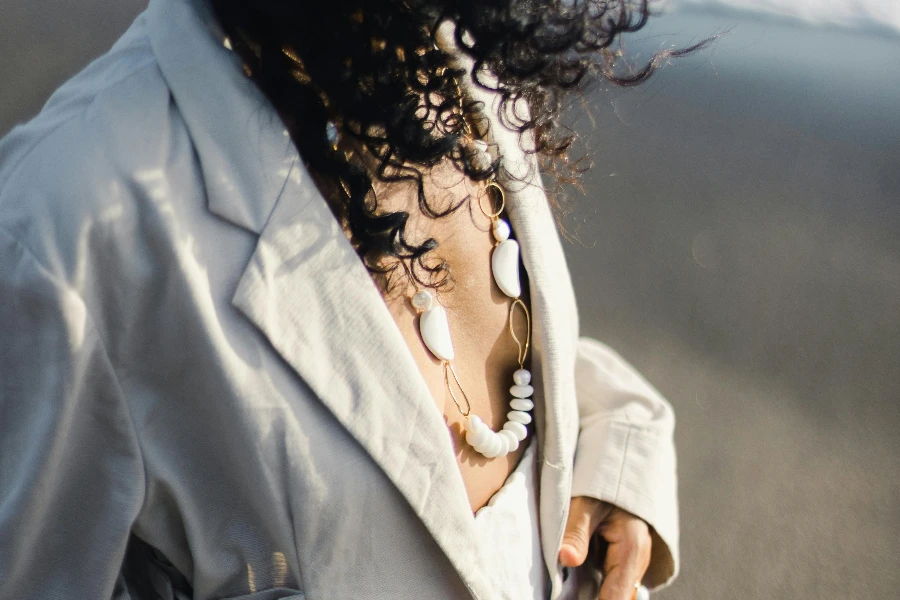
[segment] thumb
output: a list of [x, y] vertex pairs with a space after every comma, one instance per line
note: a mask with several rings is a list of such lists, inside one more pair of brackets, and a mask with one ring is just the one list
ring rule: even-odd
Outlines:
[[591, 537], [599, 525], [609, 513], [613, 506], [593, 498], [581, 496], [572, 498], [559, 556], [559, 563], [565, 567], [576, 567], [581, 565], [586, 558]]

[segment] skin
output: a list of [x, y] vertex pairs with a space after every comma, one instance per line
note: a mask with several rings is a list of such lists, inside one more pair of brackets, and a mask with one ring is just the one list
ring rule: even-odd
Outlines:
[[647, 523], [635, 516], [611, 504], [592, 498], [580, 496], [572, 499], [559, 557], [560, 564], [567, 567], [581, 566], [587, 558], [590, 539], [594, 536], [601, 538], [607, 545], [604, 564], [595, 566], [603, 569], [604, 577], [599, 596], [599, 600], [631, 600], [636, 594], [635, 583], [641, 581], [650, 563], [652, 541]]
[[[456, 354], [454, 363], [474, 412], [498, 431], [506, 420], [513, 371], [517, 368], [517, 349], [507, 330], [509, 300], [494, 284], [490, 269], [490, 255], [494, 241], [490, 231], [490, 221], [473, 203], [442, 219], [427, 219], [415, 207], [413, 190], [402, 183], [376, 186], [376, 192], [384, 209], [410, 211], [408, 232], [416, 243], [432, 236], [441, 244], [435, 253], [452, 266], [453, 286], [436, 294], [447, 310]], [[650, 562], [651, 538], [648, 525], [637, 517], [608, 503], [589, 497], [572, 498], [559, 560], [561, 566], [578, 567], [586, 561], [590, 539], [596, 535], [608, 544], [603, 565], [595, 565], [605, 573], [599, 600], [631, 600], [635, 594], [634, 584], [641, 580]], [[463, 440], [465, 420], [447, 390], [442, 365], [425, 347], [418, 332], [418, 316], [408, 301], [415, 288], [398, 286], [395, 290], [384, 295], [386, 303], [416, 362], [449, 429], [461, 474], [473, 512], [484, 506], [515, 468], [524, 451], [524, 446], [502, 459], [486, 460]], [[478, 188], [447, 163], [436, 167], [425, 179], [426, 193], [429, 198], [444, 199], [445, 206], [469, 195], [476, 196]]]

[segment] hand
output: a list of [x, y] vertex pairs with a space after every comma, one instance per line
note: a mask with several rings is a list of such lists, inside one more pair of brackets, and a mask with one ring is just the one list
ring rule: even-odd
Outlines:
[[580, 496], [572, 498], [564, 536], [559, 555], [559, 563], [566, 567], [576, 567], [583, 564], [587, 556], [590, 539], [595, 533], [608, 543], [603, 571], [604, 577], [600, 591], [599, 600], [632, 600], [635, 595], [635, 583], [641, 581], [650, 563], [652, 541], [647, 523], [635, 516], [611, 504], [592, 498]]

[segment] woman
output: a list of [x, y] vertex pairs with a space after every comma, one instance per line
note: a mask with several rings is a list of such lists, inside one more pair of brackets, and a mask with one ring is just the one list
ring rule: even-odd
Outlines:
[[606, 346], [578, 337], [577, 316], [563, 254], [536, 168], [536, 155], [559, 167], [569, 143], [556, 119], [560, 102], [592, 65], [608, 82], [633, 83], [646, 77], [654, 65], [630, 78], [616, 76], [615, 54], [602, 50], [646, 18], [646, 5], [527, 3], [333, 2], [320, 7], [288, 2], [154, 0], [111, 51], [57, 91], [37, 119], [12, 131], [0, 151], [0, 598], [526, 598], [595, 597], [624, 600], [675, 576], [678, 535], [671, 408], [658, 394]]

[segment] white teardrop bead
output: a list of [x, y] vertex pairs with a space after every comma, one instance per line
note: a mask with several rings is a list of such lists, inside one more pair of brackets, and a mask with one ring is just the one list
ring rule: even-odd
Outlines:
[[531, 415], [526, 412], [516, 410], [508, 412], [507, 416], [508, 420], [509, 420], [521, 423], [525, 425], [529, 424], [533, 421]]
[[508, 240], [511, 233], [511, 229], [509, 223], [502, 219], [497, 219], [492, 226], [492, 232], [496, 241], [501, 242]]
[[533, 387], [529, 385], [515, 385], [510, 388], [510, 392], [514, 397], [521, 398], [527, 398], [533, 395], [534, 391]]
[[492, 270], [495, 282], [503, 293], [512, 298], [518, 298], [521, 294], [521, 288], [519, 274], [519, 245], [515, 240], [507, 239], [498, 245], [493, 251], [491, 259]]
[[515, 371], [513, 375], [513, 380], [516, 385], [526, 385], [530, 384], [532, 377], [530, 371], [524, 369], [520, 369]]
[[509, 402], [512, 409], [519, 411], [529, 411], [533, 409], [534, 405], [533, 401], [527, 399], [515, 398]]
[[519, 441], [515, 434], [509, 430], [503, 429], [497, 434], [505, 439], [509, 446], [509, 452], [515, 452], [519, 445]]
[[642, 585], [637, 589], [635, 596], [636, 600], [650, 600], [650, 594], [649, 589]]
[[515, 434], [519, 441], [524, 440], [527, 435], [527, 431], [526, 427], [522, 424], [514, 421], [507, 421], [504, 425], [503, 429], [509, 431]]
[[441, 305], [436, 304], [420, 315], [419, 326], [420, 334], [425, 344], [434, 356], [441, 360], [451, 361], [454, 357], [454, 351], [446, 311]]
[[496, 454], [495, 454], [494, 458], [500, 458], [504, 457], [509, 453], [510, 449], [509, 444], [505, 436], [498, 435], [496, 436], [500, 443], [500, 448]]

